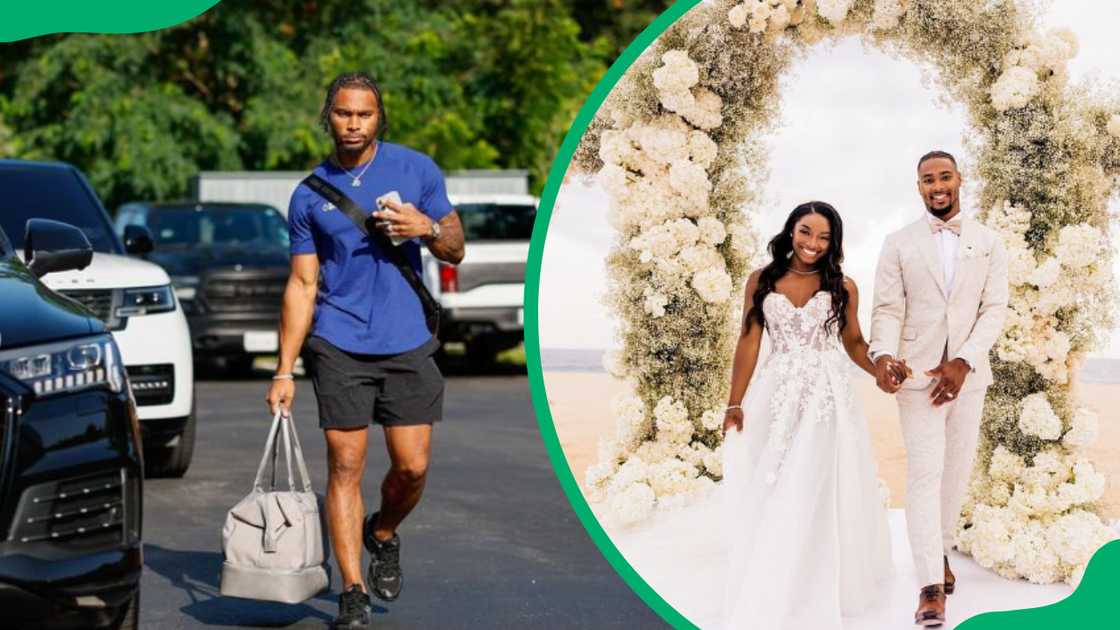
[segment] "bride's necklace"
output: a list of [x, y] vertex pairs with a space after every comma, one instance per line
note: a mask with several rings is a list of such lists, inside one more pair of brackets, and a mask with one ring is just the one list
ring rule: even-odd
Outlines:
[[810, 275], [815, 275], [820, 272], [818, 270], [808, 271], [800, 271], [795, 269], [791, 266], [788, 270], [796, 274], [807, 276]]
[[365, 173], [373, 162], [377, 152], [377, 148], [375, 144], [374, 153], [360, 172], [355, 176], [350, 170], [343, 166], [335, 155], [335, 161], [338, 165], [352, 180], [352, 187], [361, 187], [361, 178]]

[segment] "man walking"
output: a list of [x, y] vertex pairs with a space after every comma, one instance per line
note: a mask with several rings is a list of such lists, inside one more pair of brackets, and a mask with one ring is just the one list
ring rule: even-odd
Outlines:
[[[432, 425], [442, 417], [443, 379], [432, 357], [439, 345], [427, 326], [422, 301], [392, 259], [387, 239], [369, 237], [338, 207], [302, 183], [292, 195], [289, 209], [291, 272], [284, 295], [280, 327], [280, 360], [267, 400], [270, 410], [290, 409], [295, 392], [292, 370], [306, 339], [305, 353], [318, 404], [320, 427], [325, 431], [329, 466], [326, 507], [330, 537], [344, 582], [335, 628], [367, 628], [371, 613], [369, 591], [386, 602], [398, 598], [403, 582], [399, 559], [401, 545], [397, 528], [421, 498], [428, 468]], [[420, 274], [420, 244], [441, 260], [457, 264], [464, 256], [463, 228], [447, 197], [442, 173], [429, 156], [380, 140], [388, 125], [380, 89], [366, 73], [347, 73], [335, 78], [327, 93], [319, 121], [335, 142], [333, 154], [312, 172], [336, 188], [376, 219], [376, 227], [392, 238], [409, 265]], [[381, 424], [391, 465], [381, 485], [380, 509], [365, 516], [360, 487], [366, 456], [369, 423]], [[361, 544], [372, 554], [364, 583], [360, 572]], [[401, 202], [381, 199], [395, 191]]]
[[[949, 566], [947, 553], [955, 545], [955, 534], [976, 451], [986, 389], [994, 381], [988, 353], [1003, 330], [1009, 293], [1007, 255], [998, 235], [977, 221], [961, 217], [960, 196], [961, 177], [954, 157], [938, 150], [922, 156], [918, 164], [918, 189], [927, 211], [912, 224], [886, 237], [876, 274], [870, 348], [880, 389], [896, 394], [907, 457], [906, 522], [920, 589], [915, 623], [926, 627], [944, 624], [946, 595], [955, 592], [956, 580]], [[912, 367], [915, 378], [906, 378]]]

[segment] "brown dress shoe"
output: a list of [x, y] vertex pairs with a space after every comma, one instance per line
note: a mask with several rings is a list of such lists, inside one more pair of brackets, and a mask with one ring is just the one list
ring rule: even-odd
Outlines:
[[925, 627], [940, 626], [945, 622], [945, 594], [942, 584], [933, 584], [922, 588], [919, 597], [919, 605], [915, 615], [915, 624]]
[[951, 595], [955, 589], [955, 577], [950, 568], [948, 561], [947, 556], [944, 556], [944, 591], [946, 595]]

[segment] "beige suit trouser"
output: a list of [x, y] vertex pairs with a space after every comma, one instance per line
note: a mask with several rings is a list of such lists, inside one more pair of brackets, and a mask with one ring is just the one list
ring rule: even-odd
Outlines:
[[935, 382], [923, 390], [903, 389], [896, 394], [907, 458], [907, 485], [905, 509], [908, 534], [920, 586], [943, 583], [944, 579], [943, 556], [955, 545], [955, 533], [975, 458], [986, 387], [962, 392], [956, 400], [934, 407], [930, 398]]

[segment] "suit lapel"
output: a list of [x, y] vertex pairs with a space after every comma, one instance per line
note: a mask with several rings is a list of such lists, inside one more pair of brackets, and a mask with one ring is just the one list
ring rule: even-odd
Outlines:
[[954, 280], [949, 295], [950, 299], [957, 294], [960, 284], [965, 273], [969, 271], [964, 268], [965, 257], [966, 253], [974, 246], [973, 242], [976, 233], [976, 229], [971, 219], [966, 218], [962, 218], [961, 231], [954, 266], [955, 264]]
[[949, 295], [945, 283], [944, 274], [937, 243], [929, 227], [928, 219], [923, 216], [915, 226], [914, 231], [918, 246], [923, 258], [943, 297], [947, 300]]

